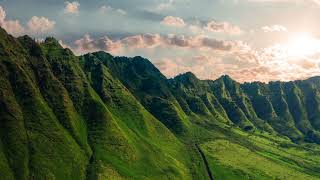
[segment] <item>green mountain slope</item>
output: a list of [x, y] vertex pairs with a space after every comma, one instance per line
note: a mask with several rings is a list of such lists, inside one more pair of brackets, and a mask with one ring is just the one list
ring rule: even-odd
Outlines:
[[185, 145], [178, 140], [166, 127], [151, 115], [119, 81], [110, 75], [108, 68], [93, 59], [82, 60], [81, 58], [74, 56], [70, 50], [62, 48], [55, 39], [49, 38], [43, 43], [39, 45], [27, 36], [15, 39], [1, 30], [1, 58], [0, 65], [2, 74], [1, 79], [0, 117], [1, 121], [1, 145], [2, 171], [6, 175], [3, 179], [27, 179], [31, 178], [42, 179], [101, 179], [109, 177], [118, 178], [141, 178], [145, 179], [158, 177], [169, 178], [183, 178], [190, 179], [197, 176], [196, 172], [191, 173], [192, 162]]
[[0, 179], [210, 179], [213, 175], [214, 179], [320, 179], [320, 118], [320, 80], [317, 76], [304, 81], [239, 84], [226, 75], [214, 81], [208, 80], [199, 80], [193, 73], [186, 73], [168, 80], [151, 62], [141, 57], [116, 57], [104, 52], [95, 52], [78, 57], [73, 54], [71, 50], [62, 48], [55, 38], [47, 38], [43, 43], [37, 43], [28, 36], [14, 38], [0, 28]]

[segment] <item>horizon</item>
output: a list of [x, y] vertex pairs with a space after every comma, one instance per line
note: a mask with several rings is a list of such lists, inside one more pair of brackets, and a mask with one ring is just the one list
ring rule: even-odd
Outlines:
[[69, 48], [77, 55], [98, 51], [104, 51], [116, 56], [141, 56], [150, 60], [168, 79], [186, 72], [191, 72], [203, 80], [214, 80], [224, 75], [228, 75], [238, 82], [264, 82], [301, 80], [320, 75], [320, 27], [317, 23], [317, 19], [320, 15], [320, 2], [312, 0], [281, 1], [275, 0], [266, 1], [250, 0], [221, 0], [194, 2], [187, 0], [157, 0], [151, 1], [143, 0], [128, 2], [119, 2], [114, 0], [89, 2], [83, 1], [61, 1], [57, 2], [33, 0], [26, 2], [0, 0], [0, 26], [15, 37], [27, 34], [39, 42], [48, 36], [55, 37], [63, 47]]

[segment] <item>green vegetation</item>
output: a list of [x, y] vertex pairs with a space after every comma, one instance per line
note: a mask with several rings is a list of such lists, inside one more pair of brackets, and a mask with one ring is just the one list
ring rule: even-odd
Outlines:
[[[317, 155], [303, 154], [308, 153], [308, 149], [296, 148], [292, 143], [292, 147], [289, 148], [280, 146], [284, 144], [279, 144], [265, 139], [258, 136], [253, 136], [248, 139], [253, 144], [249, 147], [247, 147], [238, 142], [233, 142], [232, 140], [220, 139], [204, 143], [202, 146], [209, 160], [212, 171], [216, 173], [215, 176], [218, 179], [225, 179], [223, 178], [232, 179], [317, 179], [319, 172], [315, 169], [310, 171], [309, 168], [317, 167], [317, 162], [312, 158], [318, 158]], [[290, 146], [290, 141], [286, 144]], [[302, 163], [305, 168], [301, 168]], [[301, 156], [296, 154], [301, 153]]]
[[182, 74], [172, 79], [167, 79], [151, 62], [141, 57], [116, 57], [104, 52], [96, 52], [77, 57], [69, 49], [65, 49], [53, 38], [48, 38], [42, 43], [37, 43], [28, 36], [14, 38], [0, 28], [0, 179], [159, 179], [209, 179], [210, 172], [215, 179], [320, 179], [320, 78], [315, 77], [304, 81], [239, 84], [226, 75], [214, 81], [200, 80], [191, 73]]

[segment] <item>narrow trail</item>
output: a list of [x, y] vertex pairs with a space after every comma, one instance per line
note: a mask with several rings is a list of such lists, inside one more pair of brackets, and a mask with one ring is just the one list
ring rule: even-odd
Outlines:
[[200, 154], [203, 161], [205, 165], [206, 169], [207, 172], [210, 180], [214, 180], [212, 173], [209, 167], [209, 164], [205, 156], [205, 155], [201, 149], [198, 145], [199, 144], [195, 144], [196, 149], [197, 149]]

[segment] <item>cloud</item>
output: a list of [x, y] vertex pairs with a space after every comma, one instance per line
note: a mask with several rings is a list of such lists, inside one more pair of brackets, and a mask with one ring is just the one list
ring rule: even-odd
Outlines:
[[6, 13], [2, 7], [0, 5], [0, 23], [3, 23], [4, 22], [6, 17]]
[[264, 32], [286, 32], [288, 31], [286, 27], [281, 25], [274, 25], [270, 26], [265, 26], [261, 28]]
[[[278, 80], [288, 81], [307, 78], [313, 76], [320, 75], [320, 46], [320, 40], [314, 39], [309, 39], [309, 47], [301, 48], [307, 46], [303, 44], [293, 45], [289, 42], [288, 44], [276, 44], [260, 50], [255, 50], [243, 42], [233, 41], [221, 41], [213, 39], [201, 37], [195, 38], [176, 35], [176, 37], [169, 38], [170, 44], [181, 47], [185, 47], [198, 48], [192, 53], [200, 54], [196, 56], [178, 55], [177, 57], [163, 58], [155, 62], [155, 65], [168, 77], [173, 77], [181, 73], [189, 71], [194, 72], [200, 79], [215, 79], [224, 74], [227, 74], [239, 82], [247, 82], [256, 81], [266, 82]], [[208, 51], [199, 50], [199, 49], [208, 48]], [[291, 49], [297, 46], [299, 47], [297, 50]], [[216, 50], [219, 49], [219, 51], [211, 51], [212, 49]]]
[[180, 35], [170, 34], [161, 38], [163, 42], [162, 44], [166, 46], [178, 47], [183, 48], [191, 48], [200, 50], [205, 51], [230, 51], [228, 52], [235, 51], [244, 50], [244, 48], [248, 48], [240, 41], [234, 41], [218, 40], [213, 38], [202, 36], [188, 36]]
[[[102, 50], [118, 55], [125, 55], [128, 53], [144, 51], [145, 52], [154, 52], [148, 49], [155, 49], [159, 52], [160, 49], [169, 49], [175, 51], [175, 47], [179, 51], [191, 52], [190, 49], [196, 54], [191, 56], [187, 55], [172, 55], [178, 57], [163, 58], [157, 61], [153, 61], [158, 68], [168, 77], [172, 77], [183, 72], [191, 71], [197, 75], [200, 79], [214, 79], [218, 77], [222, 74], [229, 74], [240, 69], [249, 64], [257, 64], [257, 58], [254, 50], [253, 50], [246, 44], [240, 41], [230, 41], [218, 40], [213, 38], [197, 36], [188, 36], [171, 34], [167, 35], [153, 34], [141, 34], [129, 36], [120, 39], [114, 40], [111, 39], [106, 36], [98, 38], [93, 38], [87, 34], [74, 42], [75, 47], [73, 47], [75, 53], [80, 54]], [[232, 58], [235, 63], [224, 62], [229, 58]], [[241, 77], [236, 77], [241, 80]], [[242, 76], [240, 73], [238, 76]]]
[[276, 80], [281, 80], [286, 81], [290, 80], [301, 79], [320, 74], [320, 50], [308, 55], [294, 58], [289, 55], [286, 56], [285, 48], [278, 45], [271, 46], [267, 48], [256, 50], [247, 44], [241, 41], [236, 41], [220, 40], [203, 36], [189, 36], [173, 34], [166, 35], [154, 34], [140, 34], [124, 37], [120, 39], [111, 39], [106, 36], [98, 38], [93, 38], [87, 34], [75, 42], [73, 48], [77, 54], [81, 54], [89, 52], [103, 50], [118, 55], [123, 55], [135, 53], [142, 51], [152, 53], [149, 49], [156, 49], [158, 53], [162, 49], [169, 49], [174, 52], [182, 52], [184, 53], [170, 54], [163, 55], [167, 56], [154, 61], [155, 65], [168, 77], [172, 77], [184, 72], [190, 71], [194, 73], [201, 79], [215, 79], [226, 73], [239, 82], [258, 81], [266, 82]]
[[100, 7], [100, 11], [103, 13], [106, 13], [113, 10], [113, 8], [112, 7], [107, 5], [104, 5]]
[[[165, 58], [161, 59], [156, 62], [155, 61], [155, 65], [166, 77], [171, 78], [179, 74], [191, 71], [191, 72], [195, 73], [196, 67], [197, 66], [190, 67], [192, 66], [185, 65], [188, 63], [184, 63], [182, 58], [174, 58], [172, 59], [168, 58]], [[202, 67], [204, 66], [199, 66]]]
[[219, 40], [212, 38], [200, 36], [190, 36], [170, 34], [168, 35], [152, 34], [148, 33], [146, 34], [141, 34], [129, 36], [117, 40], [113, 40], [106, 36], [94, 39], [89, 34], [85, 34], [82, 38], [79, 39], [74, 42], [75, 47], [75, 51], [79, 54], [95, 51], [102, 50], [110, 52], [119, 52], [120, 50], [139, 49], [148, 49], [160, 47], [165, 48], [170, 48], [193, 49], [203, 51], [217, 52], [222, 51], [232, 53], [236, 52], [240, 54], [244, 54], [250, 50], [249, 46], [244, 43], [240, 41], [231, 41]]
[[[242, 33], [242, 32], [241, 28], [228, 22], [223, 21], [221, 22], [212, 20], [205, 23], [201, 22], [192, 23], [188, 24], [188, 26], [189, 30], [195, 33], [201, 33], [210, 32], [221, 33], [234, 34], [238, 34]], [[169, 26], [181, 27], [185, 27], [187, 24], [182, 18], [178, 17], [170, 16], [166, 16], [161, 22], [161, 24]]]
[[227, 22], [210, 21], [206, 24], [205, 29], [206, 30], [210, 32], [222, 32], [230, 34], [240, 34], [242, 31], [239, 27], [231, 24]]
[[110, 38], [106, 36], [96, 39], [92, 39], [90, 35], [89, 34], [85, 34], [81, 39], [75, 41], [74, 43], [76, 46], [76, 50], [75, 48], [76, 53], [81, 54], [90, 52], [97, 51], [101, 50], [109, 52], [115, 52], [121, 49], [121, 45], [119, 42], [115, 42], [110, 39]]
[[[285, 48], [281, 49], [276, 45], [259, 50], [255, 50], [247, 44], [241, 41], [236, 41], [220, 40], [203, 36], [189, 36], [173, 34], [166, 35], [154, 34], [141, 34], [129, 36], [114, 40], [106, 36], [98, 38], [93, 38], [87, 34], [74, 43], [75, 47], [73, 47], [76, 53], [81, 54], [89, 52], [102, 50], [119, 55], [125, 55], [126, 53], [139, 52], [142, 50], [145, 52], [153, 52], [148, 49], [156, 49], [158, 53], [160, 49], [170, 49], [170, 50], [184, 53], [171, 54], [152, 62], [168, 77], [172, 77], [184, 72], [190, 71], [194, 73], [201, 79], [215, 79], [226, 73], [239, 82], [252, 81], [259, 81], [266, 82], [276, 80], [282, 80], [286, 81], [290, 80], [301, 79], [320, 74], [320, 50], [314, 53], [299, 57], [284, 56], [281, 52], [285, 54]], [[190, 55], [188, 52], [192, 52]]]
[[176, 76], [179, 74], [187, 72], [193, 72], [198, 78], [203, 79], [215, 79], [224, 74], [230, 74], [230, 72], [237, 70], [238, 66], [234, 64], [228, 64], [223, 61], [223, 57], [217, 57], [209, 55], [200, 54], [198, 55], [189, 57], [189, 56], [185, 57], [167, 58], [163, 58], [154, 62], [155, 65], [166, 77], [171, 78]]
[[37, 34], [42, 33], [48, 32], [49, 31], [53, 29], [56, 23], [55, 22], [48, 19], [49, 18], [33, 16], [28, 22], [27, 25], [30, 31]]
[[24, 29], [23, 27], [18, 20], [13, 20], [15, 21], [7, 20], [9, 21], [5, 21], [1, 23], [1, 26], [9, 33], [15, 36], [18, 36], [23, 34], [24, 33]]
[[320, 5], [320, 0], [311, 0], [312, 2], [318, 5]]
[[186, 25], [183, 19], [179, 17], [170, 16], [166, 16], [161, 22], [161, 24], [169, 26], [182, 27]]
[[204, 34], [205, 31], [204, 30], [201, 26], [192, 24], [191, 23], [188, 27], [191, 32], [193, 33], [200, 34]]
[[253, 67], [240, 69], [236, 69], [227, 72], [231, 77], [236, 79], [239, 82], [250, 82], [254, 81], [267, 82], [271, 81], [278, 80], [280, 74], [276, 71], [269, 67], [267, 67], [262, 65], [258, 65]]
[[231, 35], [238, 35], [244, 32], [241, 28], [229, 22], [223, 21], [209, 20], [211, 21], [196, 21], [187, 23], [183, 21], [183, 19], [176, 17], [168, 16], [171, 18], [165, 19], [162, 22], [162, 24], [166, 24], [166, 21], [168, 25], [171, 24], [173, 25], [178, 24], [178, 25], [181, 24], [180, 27], [185, 26], [192, 32], [196, 34], [205, 34], [209, 32], [230, 34]]
[[[191, 71], [197, 75], [200, 79], [214, 79], [223, 74], [229, 74], [237, 80], [242, 81], [250, 80], [249, 77], [255, 79], [260, 78], [265, 81], [270, 79], [269, 75], [262, 70], [268, 66], [260, 61], [258, 53], [245, 43], [240, 41], [236, 41], [218, 40], [213, 38], [201, 36], [189, 36], [173, 34], [166, 35], [154, 34], [147, 33], [149, 34], [141, 34], [133, 35], [113, 40], [106, 36], [98, 38], [93, 38], [88, 34], [75, 41], [73, 49], [78, 54], [82, 54], [90, 52], [102, 50], [118, 55], [125, 55], [128, 53], [144, 51], [145, 52], [154, 52], [148, 49], [156, 49], [158, 53], [160, 49], [168, 49], [181, 52], [192, 52], [193, 56], [186, 53], [178, 55], [173, 53], [172, 57], [165, 58], [165, 57], [153, 62], [168, 78], [184, 72]], [[254, 67], [260, 67], [260, 69], [253, 69], [252, 74], [244, 70]], [[305, 66], [311, 67], [311, 64], [300, 65]], [[279, 71], [276, 71], [272, 74], [275, 74]]]
[[151, 8], [155, 11], [158, 12], [168, 10], [174, 9], [173, 2], [174, 4], [173, 0], [168, 0], [167, 2], [158, 4], [155, 8]]
[[272, 45], [266, 48], [262, 49], [256, 53], [257, 60], [254, 64], [256, 65], [245, 69], [239, 69], [229, 73], [239, 81], [260, 81], [265, 82], [277, 80], [287, 81], [300, 79], [304, 79], [316, 75], [320, 75], [320, 47], [320, 40], [316, 39], [310, 37], [310, 38], [301, 42], [308, 42], [305, 44], [300, 44], [300, 41], [296, 41], [280, 44]]
[[122, 15], [126, 15], [128, 13], [124, 10], [122, 9], [118, 9], [115, 11]]
[[64, 48], [68, 48], [71, 49], [71, 47], [63, 42], [64, 41], [60, 40], [58, 41], [60, 45]]
[[254, 2], [262, 3], [273, 2], [277, 3], [290, 2], [294, 2], [291, 0], [247, 0], [245, 1]]
[[[170, 78], [182, 73], [190, 71], [194, 73], [198, 77], [201, 79], [215, 79], [219, 77], [224, 74], [227, 74], [239, 82], [248, 82], [257, 81], [266, 82], [279, 80], [286, 81], [301, 79], [303, 79], [320, 74], [319, 71], [320, 67], [319, 66], [320, 61], [315, 59], [301, 60], [290, 64], [286, 62], [281, 64], [279, 63], [271, 62], [247, 61], [247, 59], [243, 59], [238, 63], [231, 63], [227, 60], [225, 55], [220, 56], [216, 57], [213, 53], [208, 55], [202, 55], [190, 57], [163, 58], [159, 60], [154, 63], [159, 69], [163, 74]], [[231, 58], [235, 58], [234, 56]]]
[[233, 42], [225, 41], [218, 40], [209, 38], [204, 38], [200, 40], [202, 41], [201, 42], [202, 46], [207, 47], [214, 49], [219, 49], [224, 51], [228, 51], [232, 49], [234, 44]]
[[40, 17], [34, 16], [28, 21], [27, 26], [27, 27], [22, 26], [18, 20], [7, 20], [6, 17], [6, 13], [4, 9], [0, 6], [0, 26], [6, 30], [9, 33], [15, 36], [19, 36], [25, 33], [28, 34], [37, 34], [37, 35], [41, 34], [46, 33], [52, 30], [56, 24], [55, 21], [52, 21], [45, 17]]
[[125, 10], [121, 9], [115, 9], [112, 7], [108, 5], [104, 5], [100, 7], [100, 13], [101, 11], [104, 15], [105, 14], [109, 12], [113, 13], [114, 12], [115, 12], [121, 15], [126, 15], [127, 13]]
[[[320, 0], [242, 0], [245, 1], [255, 3], [292, 3], [296, 4], [301, 3], [312, 5], [320, 5]], [[239, 1], [241, 0], [237, 0]]]
[[0, 6], [0, 26], [6, 30], [9, 33], [15, 36], [19, 36], [19, 35], [23, 34], [24, 30], [23, 26], [22, 26], [18, 20], [6, 20], [6, 13], [4, 9]]
[[77, 14], [79, 13], [79, 9], [80, 3], [76, 1], [71, 2], [67, 1], [65, 3], [65, 10], [64, 8], [65, 13], [73, 14]]
[[162, 42], [162, 37], [158, 34], [143, 34], [141, 35], [136, 35], [123, 38], [120, 42], [122, 45], [128, 48], [153, 48], [160, 45]]

